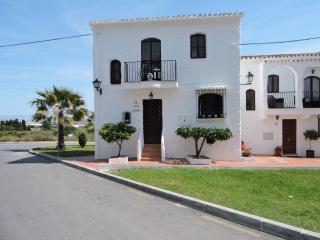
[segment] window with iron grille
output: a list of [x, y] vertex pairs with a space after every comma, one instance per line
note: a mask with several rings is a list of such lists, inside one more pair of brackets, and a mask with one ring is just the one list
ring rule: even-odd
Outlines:
[[255, 110], [255, 91], [251, 89], [250, 89], [246, 91], [246, 110]]
[[197, 90], [197, 94], [198, 106], [197, 116], [199, 119], [208, 118], [225, 118], [224, 107], [225, 89], [221, 90], [214, 89], [208, 90], [209, 89], [205, 90]]
[[278, 93], [279, 91], [279, 76], [277, 75], [269, 75], [268, 78], [268, 84], [267, 89], [268, 93]]
[[190, 54], [191, 58], [206, 58], [206, 36], [203, 34], [195, 34], [190, 36]]
[[116, 60], [114, 60], [111, 62], [110, 69], [110, 83], [113, 84], [121, 84], [121, 65], [120, 61]]

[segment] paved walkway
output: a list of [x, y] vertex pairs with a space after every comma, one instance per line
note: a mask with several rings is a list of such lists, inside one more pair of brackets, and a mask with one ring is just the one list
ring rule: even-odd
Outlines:
[[118, 169], [139, 168], [162, 168], [181, 167], [204, 168], [248, 168], [269, 169], [304, 168], [316, 168], [320, 169], [320, 158], [314, 158], [312, 159], [308, 158], [286, 157], [262, 156], [254, 156], [246, 158], [242, 158], [241, 161], [236, 162], [226, 161], [216, 161], [211, 164], [206, 166], [194, 165], [190, 165], [186, 162], [182, 160], [169, 160], [165, 163], [163, 162], [141, 161], [132, 160], [127, 164], [108, 164], [107, 160], [103, 159], [99, 160], [95, 160], [92, 155], [91, 156], [83, 157], [66, 158], [64, 159], [80, 165], [96, 170], [105, 171]]

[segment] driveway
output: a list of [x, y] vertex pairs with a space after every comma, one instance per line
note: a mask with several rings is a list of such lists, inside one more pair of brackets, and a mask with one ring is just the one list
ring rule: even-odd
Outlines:
[[42, 158], [28, 154], [25, 150], [38, 145], [38, 143], [0, 144], [0, 240], [57, 240], [61, 239], [66, 240], [98, 240], [102, 239], [115, 240], [121, 239], [125, 240], [134, 239], [195, 239], [199, 240], [206, 239], [217, 239], [221, 240], [228, 239], [279, 239], [279, 238], [217, 218], [207, 215], [203, 213], [148, 194], [143, 193], [124, 186]]

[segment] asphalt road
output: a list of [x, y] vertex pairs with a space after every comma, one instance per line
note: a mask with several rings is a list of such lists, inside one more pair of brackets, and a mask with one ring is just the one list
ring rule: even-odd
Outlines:
[[221, 240], [228, 239], [279, 239], [279, 238], [238, 225], [171, 202], [83, 172], [58, 163], [54, 163], [40, 157], [30, 155], [24, 150], [40, 144], [35, 143], [31, 144], [0, 144], [0, 240], [103, 240], [128, 240], [133, 239], [146, 240], [185, 239], [194, 239], [198, 240], [207, 239], [217, 239]]

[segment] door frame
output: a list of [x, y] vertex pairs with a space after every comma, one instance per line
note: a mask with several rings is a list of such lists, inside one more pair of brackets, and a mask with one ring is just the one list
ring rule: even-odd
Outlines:
[[[282, 146], [283, 154], [297, 154], [297, 119], [282, 119]], [[291, 153], [291, 152], [288, 153], [284, 152], [284, 139], [285, 137], [284, 132], [285, 134], [284, 129], [284, 124], [285, 126], [284, 122], [286, 121], [294, 121], [295, 123], [295, 148], [294, 146], [295, 151]]]
[[142, 102], [142, 125], [144, 141], [144, 144], [157, 144], [159, 143], [146, 143], [145, 134], [145, 123], [144, 118], [145, 118], [144, 114], [145, 114], [144, 102], [147, 101], [159, 101], [160, 103], [161, 119], [161, 130], [160, 132], [159, 145], [161, 142], [161, 136], [163, 128], [163, 103], [162, 99], [143, 99]]

